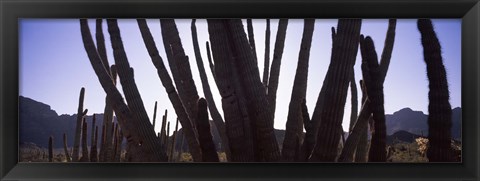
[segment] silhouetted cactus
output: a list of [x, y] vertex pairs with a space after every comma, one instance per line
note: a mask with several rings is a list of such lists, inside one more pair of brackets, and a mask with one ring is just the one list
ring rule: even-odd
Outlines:
[[67, 142], [67, 136], [65, 132], [63, 135], [63, 144], [65, 156], [66, 162], [70, 162], [72, 161], [67, 147], [68, 147]]
[[360, 40], [360, 44], [362, 57], [362, 69], [363, 79], [365, 83], [367, 95], [371, 101], [370, 103], [371, 105], [372, 115], [374, 122], [374, 131], [372, 136], [370, 149], [368, 158], [370, 162], [386, 162], [386, 131], [385, 118], [384, 107], [383, 84], [381, 76], [381, 70], [379, 66], [378, 60], [373, 41], [368, 35], [364, 40], [363, 35]]
[[253, 137], [251, 127], [251, 119], [248, 114], [246, 109], [247, 105], [245, 104], [243, 91], [240, 87], [239, 77], [233, 63], [234, 62], [232, 49], [230, 47], [231, 45], [225, 24], [227, 23], [227, 20], [213, 19], [208, 19], [208, 32], [209, 30], [212, 53], [215, 63], [214, 67], [215, 71], [216, 82], [222, 99], [222, 106], [224, 114], [225, 123], [227, 136], [230, 143], [236, 143], [234, 144], [229, 144], [231, 153], [231, 159], [228, 161], [237, 162], [248, 162], [255, 161]]
[[191, 121], [181, 101], [179, 96], [176, 91], [169, 74], [164, 65], [149, 29], [146, 23], [146, 19], [137, 19], [138, 24], [146, 47], [149, 54], [151, 56], [152, 62], [156, 68], [160, 79], [167, 93], [181, 124], [182, 124], [183, 132], [184, 133], [188, 143], [190, 152], [194, 161], [201, 160], [201, 153], [199, 144]]
[[208, 117], [207, 102], [205, 99], [202, 98], [198, 100], [198, 116], [196, 120], [197, 122], [197, 127], [199, 138], [200, 145], [202, 150], [202, 161], [207, 162], [218, 162], [219, 160], [218, 156], [213, 139], [211, 134], [210, 125]]
[[79, 155], [79, 150], [81, 135], [81, 129], [82, 121], [85, 115], [87, 114], [88, 110], [88, 109], [83, 110], [84, 97], [85, 93], [85, 88], [82, 87], [80, 93], [79, 100], [79, 104], [77, 114], [77, 118], [75, 134], [73, 150], [72, 159], [74, 161], [78, 161]]
[[303, 34], [299, 56], [293, 87], [287, 120], [286, 125], [286, 130], [282, 148], [282, 161], [293, 161], [297, 160], [298, 156], [298, 150], [301, 144], [299, 141], [301, 141], [298, 136], [303, 134], [303, 126], [304, 120], [302, 113], [302, 101], [305, 100], [307, 87], [308, 71], [310, 51], [312, 39], [314, 28], [315, 19], [304, 19], [304, 27]]
[[[368, 144], [368, 126], [367, 126], [361, 131], [359, 140], [357, 146], [356, 144], [355, 157], [355, 162], [367, 162], [367, 154], [369, 145]], [[362, 93], [362, 97], [361, 101], [364, 102], [366, 101], [367, 95], [365, 86], [362, 79], [361, 81], [360, 79], [359, 83]], [[372, 118], [370, 115], [367, 122], [369, 122]], [[358, 116], [357, 119], [358, 121]]]
[[93, 162], [97, 162], [98, 160], [97, 142], [98, 140], [98, 126], [95, 126], [95, 130], [93, 136], [94, 134], [94, 139], [92, 143], [91, 144], [90, 157], [90, 161]]
[[79, 161], [82, 162], [87, 162], [91, 159], [89, 159], [89, 155], [87, 141], [87, 130], [88, 128], [87, 123], [85, 118], [83, 118], [82, 129], [81, 138], [82, 156], [81, 156]]
[[[149, 120], [144, 118], [143, 116], [139, 116], [138, 113], [132, 114], [131, 110], [125, 103], [119, 91], [117, 90], [110, 77], [103, 66], [100, 58], [95, 48], [86, 19], [81, 19], [80, 21], [82, 37], [85, 49], [95, 72], [113, 107], [120, 123], [124, 129], [128, 144], [132, 144], [135, 145], [134, 153], [132, 153], [132, 157], [137, 161], [167, 161], [166, 154], [164, 151], [159, 151], [161, 146], [158, 141]], [[110, 36], [113, 39], [112, 44], [118, 44], [114, 46], [114, 50], [118, 48], [121, 43], [118, 27], [115, 20], [109, 20], [109, 24], [112, 29]]]
[[421, 43], [422, 41], [424, 60], [427, 67], [427, 74], [429, 82], [429, 103], [428, 110], [429, 114], [428, 118], [429, 134], [428, 133], [429, 144], [427, 152], [427, 157], [430, 162], [447, 162], [454, 161], [453, 151], [451, 147], [451, 139], [452, 115], [451, 106], [449, 102], [449, 93], [448, 84], [445, 67], [444, 66], [441, 53], [441, 46], [434, 30], [434, 28], [430, 19], [419, 19], [417, 23], [418, 28], [421, 34]]
[[152, 125], [155, 129], [156, 118], [157, 110], [157, 101], [155, 101], [154, 112], [152, 124]]
[[179, 122], [178, 117], [176, 121], [175, 131], [173, 133], [172, 140], [172, 144], [169, 151], [170, 152], [169, 157], [169, 161], [172, 162], [173, 162], [175, 150], [176, 144], [176, 137], [178, 134], [178, 128]]
[[[100, 57], [102, 61], [102, 63], [105, 69], [109, 75], [112, 75], [108, 61], [106, 50], [105, 41], [104, 35], [103, 34], [102, 19], [97, 19], [96, 22], [96, 36], [97, 50]], [[112, 78], [113, 80], [113, 77]]]
[[167, 137], [166, 127], [167, 121], [168, 111], [166, 108], [165, 113], [162, 118], [162, 123], [161, 128], [160, 135], [159, 139], [160, 138], [162, 144], [166, 146], [165, 137]]
[[[361, 147], [364, 147], [366, 152], [366, 142], [365, 140], [367, 136], [368, 126], [364, 126], [364, 124], [367, 125], [371, 114], [370, 101], [366, 96], [363, 102], [362, 100], [362, 107], [361, 109], [355, 125], [359, 125], [358, 128], [353, 127], [357, 130], [355, 135], [351, 134], [347, 139], [347, 143], [349, 142], [348, 139], [352, 139], [349, 144], [345, 145], [344, 149], [342, 151], [342, 156], [348, 156], [353, 157], [354, 151], [355, 149], [351, 147], [357, 147], [358, 141], [363, 141]], [[380, 78], [382, 85], [385, 80], [385, 76], [386, 76], [390, 61], [392, 51], [395, 37], [396, 19], [390, 19], [386, 35], [385, 44], [384, 49], [382, 53], [382, 57], [380, 61], [380, 73], [381, 77]], [[352, 158], [342, 158], [347, 161], [354, 159]], [[365, 160], [366, 156], [364, 158], [362, 153], [362, 160]], [[359, 116], [363, 114], [365, 116]], [[356, 138], [361, 137], [362, 138]]]
[[303, 143], [301, 146], [301, 150], [298, 159], [298, 161], [308, 161], [309, 158], [313, 149], [313, 147], [315, 144], [315, 136], [311, 134], [315, 133], [312, 131], [313, 127], [313, 125], [310, 119], [310, 117], [306, 103], [306, 98], [302, 100], [301, 110], [303, 122], [304, 127], [306, 131]]
[[207, 57], [209, 62], [209, 66], [212, 74], [215, 81], [216, 82], [217, 82], [215, 73], [215, 69], [211, 55], [211, 50], [208, 40], [206, 43]]
[[270, 65], [269, 66], [270, 56], [270, 19], [266, 19], [266, 23], [265, 40], [265, 46], [264, 63], [263, 80], [262, 82], [265, 88], [265, 90], [268, 94], [268, 84]]
[[49, 162], [53, 162], [53, 136], [51, 136], [49, 137], [48, 148], [48, 160]]
[[[288, 24], [288, 19], [280, 19], [278, 24], [278, 28], [276, 37], [273, 57], [270, 74], [268, 84], [268, 94], [267, 98], [269, 106], [271, 110], [270, 111], [271, 116], [274, 118], [275, 117], [276, 103], [276, 95], [278, 87], [280, 71], [282, 57], [284, 49], [284, 47], [286, 32]], [[273, 119], [272, 120], [272, 125], [273, 123]]]
[[358, 116], [358, 99], [356, 83], [355, 76], [353, 68], [352, 71], [350, 81], [351, 99], [351, 110], [350, 123], [348, 132], [350, 133], [352, 131], [353, 127], [354, 126]]
[[252, 53], [255, 59], [255, 61], [258, 65], [257, 56], [255, 43], [253, 27], [252, 23], [252, 19], [247, 19], [247, 26], [248, 38], [250, 46], [252, 50]]
[[[174, 78], [177, 90], [186, 112], [189, 116], [193, 126], [195, 129], [195, 123], [194, 119], [196, 116], [196, 111], [197, 107], [196, 104], [199, 97], [196, 88], [194, 81], [192, 77], [190, 66], [188, 58], [185, 54], [174, 19], [161, 19], [160, 22], [162, 32], [162, 36], [164, 41], [164, 45], [169, 44], [165, 48], [171, 50], [171, 57], [167, 56], [172, 74]], [[174, 65], [172, 68], [172, 63]], [[176, 69], [175, 71], [171, 69]]]
[[[329, 80], [322, 86], [326, 86], [325, 96], [323, 101], [325, 105], [321, 111], [320, 117], [315, 117], [315, 112], [312, 121], [316, 119], [320, 119], [320, 126], [318, 132], [316, 145], [309, 161], [334, 161], [337, 156], [337, 150], [340, 137], [339, 128], [342, 122], [348, 87], [351, 71], [355, 63], [358, 47], [358, 42], [360, 34], [361, 23], [361, 19], [338, 19], [337, 32], [333, 40], [331, 62], [325, 78]], [[316, 112], [320, 110], [315, 110]]]
[[[230, 62], [230, 65], [234, 73], [238, 73], [238, 79], [242, 86], [236, 86], [237, 90], [242, 90], [246, 104], [249, 117], [251, 122], [255, 144], [254, 143], [255, 156], [257, 161], [278, 161], [280, 154], [273, 127], [273, 116], [271, 112], [265, 90], [261, 82], [258, 71], [258, 67], [255, 62], [251, 52], [241, 20], [236, 19], [234, 20], [228, 20], [208, 21], [209, 25], [209, 30], [212, 44], [213, 54], [221, 54], [226, 52], [216, 52], [214, 47], [215, 43], [212, 38], [212, 36], [217, 36], [217, 38], [226, 38], [231, 43], [221, 42], [221, 44], [226, 45], [226, 48], [231, 47], [229, 48], [233, 51], [225, 53], [231, 53], [235, 59], [227, 58]], [[210, 31], [214, 27], [210, 27], [214, 24], [219, 25], [220, 31], [224, 31], [223, 35], [215, 31]], [[218, 71], [217, 71], [217, 79], [219, 78]], [[239, 100], [243, 100], [241, 96]], [[219, 65], [216, 62], [216, 67]], [[217, 61], [217, 58], [213, 58]]]
[[[99, 161], [102, 162], [106, 161], [111, 160], [112, 144], [113, 135], [111, 127], [112, 127], [113, 123], [113, 113], [114, 111], [111, 103], [107, 94], [105, 102], [104, 114], [103, 119], [103, 126], [105, 126], [105, 132], [104, 136], [102, 140], [100, 151]], [[107, 69], [107, 73], [110, 72], [110, 78], [113, 83], [114, 87], [116, 85], [117, 81], [117, 72], [116, 67], [115, 65], [111, 65], [109, 69]]]
[[[214, 122], [220, 136], [222, 145], [226, 154], [227, 158], [230, 158], [230, 150], [228, 145], [228, 139], [226, 135], [225, 125], [222, 117], [217, 108], [213, 98], [212, 92], [211, 92], [208, 80], [203, 63], [199, 47], [197, 36], [197, 32], [195, 24], [195, 19], [193, 19], [191, 24], [192, 38], [197, 65], [202, 83], [203, 91], [206, 99], [208, 103], [208, 107], [212, 118]], [[254, 44], [252, 48], [254, 51]], [[253, 39], [253, 33], [252, 36]]]
[[96, 116], [97, 115], [93, 114], [92, 119], [91, 132], [91, 136], [90, 134], [91, 138], [90, 143], [92, 146], [95, 139], [95, 134], [94, 136], [96, 125]]

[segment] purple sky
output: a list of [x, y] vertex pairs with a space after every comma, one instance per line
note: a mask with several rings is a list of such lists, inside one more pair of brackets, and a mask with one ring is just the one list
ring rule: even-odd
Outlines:
[[[86, 91], [84, 107], [89, 109], [89, 114], [102, 113], [105, 105], [105, 94], [90, 64], [82, 43], [78, 19], [19, 19], [20, 71], [20, 95], [48, 104], [59, 114], [76, 114], [80, 88], [85, 87]], [[419, 32], [414, 19], [398, 19], [395, 41], [391, 62], [384, 85], [385, 113], [390, 114], [403, 108], [408, 107], [428, 113], [428, 82]], [[123, 18], [119, 23], [121, 34], [130, 65], [135, 69], [135, 79], [150, 119], [152, 118], [154, 103], [158, 101], [158, 111], [160, 118], [166, 108], [169, 112], [168, 121], [175, 121], [176, 115], [144, 45], [136, 20]], [[442, 53], [450, 89], [450, 101], [452, 108], [461, 106], [461, 19], [437, 19], [432, 21], [442, 47]], [[286, 120], [303, 29], [303, 20], [293, 19], [289, 21], [281, 67], [276, 110], [275, 129], [285, 129]], [[307, 95], [307, 105], [312, 115], [330, 60], [331, 48], [331, 27], [336, 27], [337, 19], [317, 19], [311, 48]], [[193, 49], [189, 19], [176, 20], [184, 50], [189, 57], [192, 72], [199, 96], [204, 98]], [[372, 37], [379, 57], [383, 48], [388, 23], [387, 19], [367, 19], [362, 22], [361, 33]], [[205, 42], [209, 40], [206, 20], [197, 20], [197, 30], [202, 56], [213, 94], [218, 108], [221, 112], [221, 99], [211, 75], [206, 56]], [[253, 20], [255, 39], [260, 75], [263, 75], [265, 35], [265, 19]], [[168, 65], [163, 46], [159, 20], [152, 19], [147, 21], [165, 64]], [[278, 22], [275, 18], [271, 23], [270, 57], [272, 58]], [[343, 124], [344, 130], [348, 129], [351, 105], [349, 91], [346, 104]], [[103, 26], [110, 65], [114, 62], [105, 20]], [[358, 53], [355, 68], [356, 81], [361, 80], [360, 53]], [[91, 31], [95, 32], [95, 20], [89, 20]], [[156, 124], [156, 131], [160, 131], [160, 124]], [[171, 124], [171, 133], [176, 124]], [[361, 95], [360, 91], [358, 95], [360, 101]]]

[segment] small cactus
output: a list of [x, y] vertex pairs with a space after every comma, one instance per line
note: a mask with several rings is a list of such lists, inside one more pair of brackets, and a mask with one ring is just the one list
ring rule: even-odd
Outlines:
[[48, 148], [48, 160], [49, 162], [53, 162], [53, 136], [51, 136], [49, 137]]

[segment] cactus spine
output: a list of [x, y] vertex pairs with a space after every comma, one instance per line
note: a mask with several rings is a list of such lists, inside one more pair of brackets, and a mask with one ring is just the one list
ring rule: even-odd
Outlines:
[[[222, 143], [222, 147], [223, 147], [227, 157], [227, 161], [230, 157], [230, 150], [228, 145], [228, 139], [226, 135], [225, 125], [222, 117], [218, 110], [214, 101], [207, 77], [203, 63], [199, 47], [196, 28], [195, 23], [195, 19], [193, 19], [191, 25], [192, 37], [195, 54], [197, 65], [202, 83], [202, 86], [204, 91], [205, 97], [208, 103], [208, 106], [211, 116], [220, 136]], [[252, 49], [254, 51], [254, 43]], [[253, 39], [253, 32], [252, 37]]]
[[417, 23], [418, 28], [421, 34], [421, 40], [423, 47], [424, 60], [427, 66], [427, 74], [429, 82], [429, 104], [428, 108], [429, 112], [428, 120], [429, 132], [428, 136], [429, 142], [429, 146], [427, 152], [427, 156], [430, 162], [443, 162], [454, 161], [453, 151], [450, 145], [451, 143], [451, 139], [452, 115], [451, 106], [449, 102], [449, 91], [446, 73], [441, 54], [441, 46], [439, 42], [430, 19], [419, 19]]
[[304, 19], [304, 28], [300, 51], [299, 56], [292, 93], [286, 125], [286, 131], [282, 149], [282, 161], [295, 161], [298, 156], [296, 153], [298, 149], [299, 141], [299, 135], [302, 135], [303, 131], [303, 126], [302, 103], [306, 96], [308, 73], [310, 51], [312, 39], [314, 28], [315, 19]]
[[[326, 87], [324, 105], [328, 105], [321, 110], [320, 125], [318, 132], [316, 145], [309, 161], [334, 161], [337, 155], [338, 144], [340, 139], [339, 128], [341, 124], [343, 116], [343, 112], [346, 101], [346, 96], [348, 89], [348, 84], [350, 79], [351, 69], [353, 69], [358, 48], [358, 42], [360, 34], [361, 23], [361, 19], [340, 19], [338, 21], [337, 32], [334, 38], [332, 47], [332, 56], [330, 65], [327, 74], [326, 79], [328, 79], [327, 84], [322, 85]], [[311, 119], [319, 119], [314, 117]]]
[[208, 116], [207, 101], [202, 98], [198, 100], [198, 115], [197, 120], [196, 118], [200, 145], [202, 150], [202, 161], [207, 162], [218, 162], [219, 160], [217, 152], [215, 148], [215, 144], [213, 143]]
[[80, 93], [79, 99], [79, 103], [77, 115], [77, 119], [76, 126], [74, 144], [72, 158], [73, 161], [78, 161], [79, 157], [79, 150], [81, 135], [81, 129], [82, 121], [85, 115], [87, 114], [88, 110], [88, 109], [83, 110], [84, 97], [85, 93], [85, 88], [82, 87]]
[[201, 160], [201, 153], [198, 141], [196, 137], [195, 131], [191, 121], [173, 85], [172, 80], [166, 69], [162, 59], [159, 54], [158, 50], [148, 27], [145, 19], [138, 19], [137, 21], [146, 47], [149, 54], [151, 56], [152, 62], [156, 68], [157, 72], [173, 106], [176, 113], [179, 118], [181, 124], [186, 138], [189, 146], [189, 149], [195, 162]]

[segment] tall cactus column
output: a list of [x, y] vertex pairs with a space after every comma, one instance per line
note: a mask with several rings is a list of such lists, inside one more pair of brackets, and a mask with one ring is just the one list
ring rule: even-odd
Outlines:
[[233, 20], [227, 20], [226, 24], [231, 43], [231, 47], [234, 51], [233, 52], [235, 59], [233, 67], [235, 67], [238, 71], [240, 80], [245, 96], [248, 112], [252, 119], [252, 125], [254, 132], [254, 136], [257, 147], [256, 146], [257, 161], [277, 161], [280, 157], [280, 153], [274, 132], [273, 123], [274, 116], [262, 83], [260, 79], [258, 67], [251, 52], [245, 32], [241, 20], [237, 19]]
[[449, 91], [446, 73], [441, 54], [441, 46], [434, 30], [434, 28], [430, 19], [419, 19], [417, 24], [421, 35], [421, 40], [423, 47], [424, 60], [427, 66], [427, 74], [429, 82], [429, 114], [428, 118], [429, 132], [428, 139], [429, 137], [429, 147], [427, 152], [427, 156], [430, 162], [444, 162], [453, 161], [453, 154], [451, 146], [451, 137], [452, 115], [451, 106], [449, 102]]
[[190, 152], [192, 155], [194, 161], [200, 161], [202, 157], [200, 147], [196, 136], [195, 131], [189, 116], [186, 111], [179, 96], [176, 91], [171, 78], [167, 71], [162, 59], [160, 56], [152, 35], [146, 23], [146, 19], [138, 19], [137, 22], [143, 38], [145, 45], [153, 63], [157, 70], [158, 75], [165, 89], [177, 115], [182, 126], [186, 139], [188, 143]]
[[294, 153], [298, 150], [297, 145], [300, 145], [299, 141], [296, 136], [303, 134], [303, 128], [302, 103], [306, 96], [308, 73], [310, 51], [312, 39], [314, 28], [315, 19], [304, 19], [304, 27], [303, 34], [297, 67], [293, 87], [291, 99], [289, 106], [289, 110], [286, 125], [286, 131], [282, 149], [282, 161], [294, 161], [299, 156]]
[[[199, 47], [196, 28], [195, 23], [195, 19], [191, 22], [192, 38], [195, 53], [195, 57], [197, 62], [197, 65], [199, 72], [205, 97], [208, 103], [208, 107], [212, 118], [214, 122], [220, 136], [222, 143], [222, 147], [223, 147], [228, 160], [231, 155], [227, 137], [226, 134], [225, 125], [222, 117], [218, 110], [214, 101], [213, 97], [205, 70]], [[254, 47], [251, 48], [254, 49]]]
[[329, 105], [322, 108], [320, 119], [321, 121], [317, 136], [317, 142], [311, 157], [309, 161], [334, 161], [337, 155], [337, 151], [340, 135], [339, 127], [341, 127], [348, 88], [348, 84], [350, 80], [351, 69], [353, 69], [358, 49], [358, 44], [360, 33], [361, 23], [361, 19], [340, 19], [338, 23], [337, 30], [338, 30], [333, 41], [331, 61], [326, 77], [327, 81], [325, 85], [326, 87], [324, 105]]
[[222, 106], [225, 120], [226, 132], [230, 143], [236, 143], [234, 144], [229, 144], [231, 152], [231, 162], [248, 162], [255, 161], [254, 148], [253, 149], [254, 144], [252, 134], [250, 117], [243, 111], [246, 107], [245, 102], [241, 101], [243, 93], [241, 89], [238, 85], [240, 84], [238, 79], [237, 72], [233, 70], [233, 55], [226, 29], [225, 24], [227, 20], [211, 19], [207, 19], [213, 58], [215, 62], [214, 69], [216, 82], [222, 99]]
[[75, 131], [74, 144], [72, 158], [73, 161], [78, 161], [79, 157], [79, 150], [81, 138], [82, 126], [82, 121], [85, 115], [87, 114], [88, 110], [89, 109], [83, 110], [84, 97], [85, 93], [85, 88], [82, 87], [80, 93], [79, 100], [79, 104], [77, 114], [76, 130]]
[[386, 131], [385, 118], [384, 107], [383, 84], [382, 79], [380, 74], [381, 72], [379, 66], [378, 60], [373, 41], [370, 37], [366, 36], [365, 40], [362, 35], [360, 42], [362, 55], [362, 72], [366, 87], [366, 91], [368, 96], [371, 101], [371, 105], [372, 115], [374, 122], [374, 131], [372, 136], [370, 149], [368, 158], [370, 162], [386, 162]]

